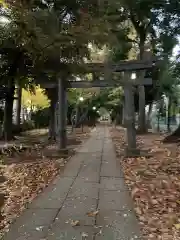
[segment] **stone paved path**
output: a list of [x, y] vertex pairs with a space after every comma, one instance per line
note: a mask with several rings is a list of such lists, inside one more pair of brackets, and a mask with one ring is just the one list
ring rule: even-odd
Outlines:
[[[108, 127], [102, 126], [93, 131], [89, 140], [80, 148], [78, 152], [68, 163], [63, 173], [57, 178], [55, 182], [51, 185], [38, 197], [12, 226], [9, 233], [5, 236], [4, 240], [84, 240], [130, 240], [141, 239], [138, 223], [133, 210], [133, 204], [123, 178], [119, 163], [116, 160], [115, 152], [113, 146]], [[98, 208], [99, 212], [96, 216], [89, 217], [86, 213], [97, 210]], [[80, 221], [80, 226], [72, 227], [70, 221]]]

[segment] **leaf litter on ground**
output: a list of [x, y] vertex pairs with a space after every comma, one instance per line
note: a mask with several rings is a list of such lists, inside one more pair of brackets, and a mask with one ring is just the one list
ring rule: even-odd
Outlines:
[[[10, 148], [6, 147], [3, 151], [1, 157], [3, 160], [0, 166], [0, 169], [6, 178], [3, 188], [6, 190], [6, 194], [5, 203], [3, 207], [2, 211], [4, 218], [0, 223], [0, 238], [8, 231], [11, 224], [22, 212], [33, 199], [48, 186], [51, 181], [59, 174], [61, 168], [63, 168], [67, 162], [64, 158], [54, 159], [50, 159], [43, 154], [42, 150], [45, 145], [43, 144], [37, 144], [32, 147], [26, 147], [22, 144], [17, 147], [13, 144]], [[81, 140], [81, 142], [87, 138], [90, 130], [89, 128], [84, 128], [84, 132], [77, 131], [76, 138], [77, 140]], [[47, 143], [46, 147], [50, 146], [54, 149], [54, 145]]]
[[119, 158], [125, 177], [126, 182], [129, 187], [133, 199], [135, 203], [135, 210], [140, 222], [141, 229], [145, 240], [180, 240], [180, 148], [175, 144], [162, 144], [159, 140], [163, 139], [161, 135], [153, 134], [142, 135], [137, 137], [138, 147], [145, 149], [150, 149], [153, 153], [153, 157], [147, 158], [143, 157], [135, 158], [122, 158], [123, 150], [126, 146], [125, 139], [125, 133], [124, 129], [119, 130], [117, 129], [112, 129], [112, 138], [115, 145], [117, 157]]

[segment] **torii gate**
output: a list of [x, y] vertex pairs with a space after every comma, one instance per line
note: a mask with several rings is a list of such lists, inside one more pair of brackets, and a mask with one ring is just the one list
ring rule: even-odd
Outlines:
[[[58, 79], [58, 83], [44, 83], [39, 85], [45, 88], [54, 88], [58, 85], [58, 101], [59, 131], [59, 150], [63, 151], [67, 150], [67, 140], [66, 125], [67, 109], [66, 88], [82, 88], [103, 87], [122, 86], [124, 87], [125, 103], [125, 120], [127, 131], [127, 144], [128, 142], [127, 155], [132, 156], [140, 154], [136, 147], [136, 142], [135, 117], [134, 101], [133, 86], [144, 85], [152, 85], [152, 79], [148, 78], [144, 78], [145, 70], [151, 69], [155, 66], [157, 66], [157, 59], [152, 59], [150, 60], [143, 60], [122, 61], [116, 64], [89, 63], [85, 65], [85, 72], [91, 73], [96, 72], [107, 72], [108, 68], [108, 76], [105, 76], [106, 80], [110, 78], [109, 72], [111, 74], [114, 72], [124, 72], [125, 74], [123, 80], [116, 81], [112, 81], [96, 80], [91, 82], [89, 81], [71, 81], [67, 82], [60, 78]], [[140, 72], [141, 79], [131, 79], [130, 77], [133, 72]]]

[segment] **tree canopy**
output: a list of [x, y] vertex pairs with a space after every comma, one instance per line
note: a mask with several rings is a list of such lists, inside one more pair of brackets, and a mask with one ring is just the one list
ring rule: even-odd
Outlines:
[[[1, 60], [0, 69], [1, 97], [5, 98], [6, 106], [5, 111], [7, 116], [11, 116], [15, 89], [18, 84], [25, 89], [29, 88], [33, 89], [37, 84], [49, 81], [54, 82], [60, 77], [66, 81], [72, 76], [82, 78], [84, 74], [78, 74], [86, 62], [101, 62], [125, 60], [156, 56], [163, 60], [163, 65], [159, 71], [145, 74], [153, 78], [153, 87], [146, 87], [146, 104], [149, 104], [167, 91], [166, 85], [168, 80], [168, 91], [172, 90], [178, 83], [178, 78], [179, 64], [177, 59], [173, 63], [173, 70], [171, 60], [173, 48], [177, 43], [177, 39], [179, 35], [180, 23], [180, 5], [179, 1], [171, 0], [134, 0], [133, 2], [129, 0], [117, 0], [109, 1], [87, 0], [80, 1], [72, 0], [53, 0], [41, 1], [37, 0], [29, 1], [14, 1], [8, 0], [7, 2], [1, 1], [0, 12], [1, 17], [0, 32], [0, 54]], [[85, 100], [94, 97], [94, 91], [99, 100], [103, 99], [102, 103], [107, 105], [109, 108], [117, 106], [123, 97], [123, 92], [121, 88], [115, 89], [106, 89], [102, 91], [98, 89], [92, 90], [73, 90], [69, 91], [69, 102], [75, 103], [77, 95], [81, 94]], [[57, 101], [57, 89], [44, 89], [50, 101], [50, 107], [54, 106]], [[136, 105], [138, 110], [138, 93], [135, 98]], [[161, 85], [163, 87], [157, 88], [157, 82]], [[84, 76], [91, 81], [91, 76]], [[175, 82], [170, 81], [172, 75]], [[167, 72], [171, 73], [169, 75], [165, 74]], [[147, 53], [148, 50], [151, 54]]]

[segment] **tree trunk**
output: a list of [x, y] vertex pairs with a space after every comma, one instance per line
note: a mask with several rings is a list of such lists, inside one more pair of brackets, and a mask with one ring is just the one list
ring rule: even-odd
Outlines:
[[[165, 143], [170, 143], [179, 142], [180, 140], [180, 123], [178, 127], [172, 134], [168, 135], [170, 136], [164, 137], [166, 138], [162, 141]], [[172, 101], [170, 97], [169, 99], [168, 108], [168, 120], [167, 129], [170, 129], [170, 117], [171, 113], [170, 115], [171, 105]]]
[[114, 122], [115, 128], [118, 124], [119, 126], [119, 121], [120, 117], [118, 112], [115, 117], [115, 120]]
[[81, 115], [77, 124], [76, 127], [80, 127], [80, 125], [84, 122], [87, 117], [89, 110], [89, 108], [87, 108], [85, 112]]
[[21, 106], [22, 92], [22, 88], [19, 84], [17, 87], [17, 98], [16, 102], [17, 100], [16, 115], [16, 124], [18, 128], [19, 129], [20, 129], [21, 119]]
[[176, 103], [174, 101], [173, 106], [173, 120], [176, 124]]
[[58, 131], [59, 143], [59, 150], [67, 150], [67, 114], [67, 96], [66, 92], [65, 81], [67, 80], [66, 76], [62, 76], [65, 78], [59, 78], [58, 81], [58, 104], [59, 102], [58, 109], [58, 121], [59, 127]]
[[12, 123], [13, 111], [13, 103], [14, 99], [15, 87], [14, 78], [13, 80], [12, 78], [8, 80], [8, 90], [5, 101], [4, 118], [4, 137], [6, 141], [12, 140], [13, 138], [13, 133], [12, 129], [13, 125]]
[[119, 120], [119, 124], [122, 125], [123, 117], [123, 106], [121, 104], [120, 111]]
[[50, 115], [49, 128], [49, 140], [56, 140], [56, 135], [55, 120], [55, 116], [56, 102], [57, 102], [56, 100], [57, 98], [52, 96], [52, 98], [50, 100], [50, 104], [49, 111]]
[[153, 102], [149, 104], [149, 107], [147, 117], [147, 129], [151, 128], [151, 120], [150, 120], [153, 106]]
[[122, 119], [123, 115], [122, 117], [123, 113], [122, 104], [119, 109], [119, 112], [117, 112], [116, 117], [116, 125], [122, 125]]
[[158, 120], [157, 123], [157, 131], [160, 132], [160, 110], [158, 110], [158, 114], [157, 119]]
[[89, 110], [92, 106], [92, 102], [93, 98], [91, 98], [91, 100], [88, 104], [88, 106], [85, 111], [80, 117], [79, 115], [79, 121], [78, 119], [77, 128], [79, 126], [84, 122], [88, 115]]
[[122, 112], [122, 126], [126, 125], [125, 124], [125, 101], [123, 99]]
[[146, 123], [145, 105], [145, 88], [144, 86], [140, 86], [138, 87], [139, 99], [139, 111], [138, 126], [138, 132], [141, 133], [145, 133], [147, 132]]
[[170, 129], [171, 121], [171, 106], [172, 102], [171, 97], [169, 97], [168, 106], [168, 113], [167, 126], [167, 131], [170, 132], [171, 132], [171, 127]]
[[78, 124], [80, 116], [80, 110], [78, 104], [76, 107], [75, 120], [75, 127], [77, 128], [79, 125]]
[[[145, 108], [146, 104], [145, 97], [145, 89], [144, 85], [140, 85], [139, 87], [138, 85], [139, 101], [139, 108], [138, 125], [138, 132], [141, 133], [145, 133], [147, 132], [146, 123], [146, 119]], [[144, 56], [145, 48], [145, 38], [144, 34], [142, 37], [140, 34], [140, 42], [139, 46], [140, 50], [140, 54], [139, 56], [140, 60], [143, 60]], [[144, 73], [142, 72], [139, 77], [142, 78], [144, 78]]]
[[[162, 141], [165, 143], [170, 143], [179, 142], [180, 140], [180, 123], [178, 127], [172, 134], [168, 135], [170, 136], [164, 137], [166, 138]], [[169, 97], [168, 108], [168, 119], [167, 128], [169, 131], [170, 127], [170, 118], [171, 112], [170, 114], [172, 101], [171, 97]]]
[[170, 135], [166, 137], [165, 138], [163, 141], [165, 143], [170, 143], [179, 142], [180, 140], [180, 124], [177, 129]]

